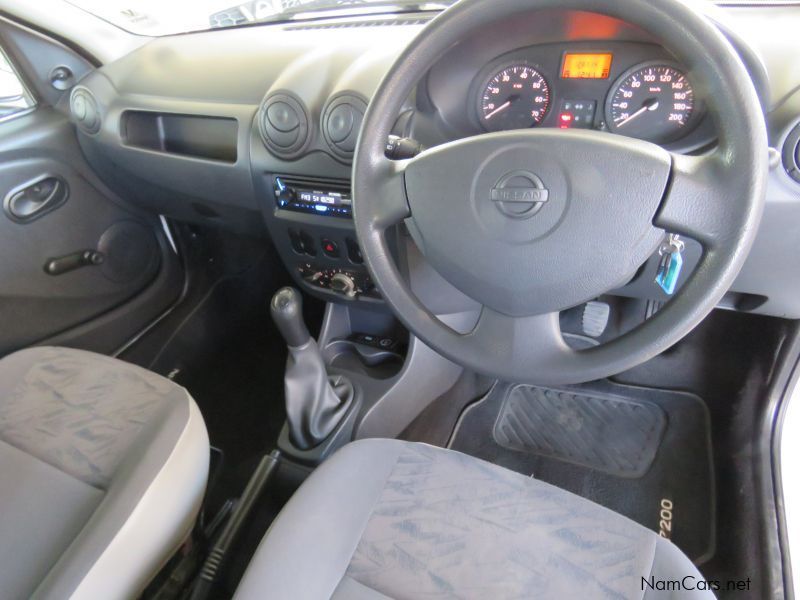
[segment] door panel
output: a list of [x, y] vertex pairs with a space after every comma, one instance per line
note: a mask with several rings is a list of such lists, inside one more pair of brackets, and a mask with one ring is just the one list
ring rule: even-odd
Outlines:
[[185, 276], [176, 252], [168, 242], [158, 216], [131, 205], [108, 188], [89, 167], [78, 144], [75, 128], [67, 118], [70, 89], [96, 66], [83, 53], [27, 27], [0, 16], [0, 96], [23, 89], [25, 104], [18, 112], [0, 113], [0, 336], [0, 355], [33, 344], [62, 344], [112, 355], [172, 306], [180, 298]]
[[[105, 351], [120, 346], [178, 297], [182, 283], [176, 257], [165, 240], [158, 218], [128, 206], [97, 179], [84, 160], [71, 123], [59, 111], [41, 106], [31, 113], [0, 124], [0, 198], [4, 199], [0, 223], [0, 355], [59, 335], [59, 342]], [[149, 301], [144, 308], [136, 300], [141, 295]], [[55, 181], [62, 187], [52, 190], [47, 187]], [[50, 199], [50, 192], [61, 194]]]

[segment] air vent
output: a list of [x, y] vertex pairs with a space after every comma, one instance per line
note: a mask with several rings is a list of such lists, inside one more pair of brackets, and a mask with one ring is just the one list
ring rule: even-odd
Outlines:
[[72, 119], [81, 130], [90, 134], [95, 134], [100, 130], [101, 122], [101, 118], [99, 106], [92, 92], [87, 87], [79, 86], [74, 88], [70, 96], [70, 110]]
[[786, 171], [794, 180], [800, 183], [800, 123], [791, 130], [784, 143], [782, 155], [783, 164]]
[[429, 17], [400, 17], [391, 19], [359, 19], [316, 22], [294, 25], [285, 26], [283, 30], [290, 31], [331, 29], [402, 26], [425, 25], [432, 19]]
[[269, 150], [278, 157], [289, 159], [298, 157], [305, 147], [309, 137], [309, 120], [305, 108], [297, 98], [286, 92], [278, 92], [267, 97], [262, 105], [259, 116], [259, 126], [262, 139]]
[[360, 130], [367, 107], [367, 103], [363, 98], [352, 93], [342, 93], [331, 98], [323, 112], [322, 121], [322, 130], [325, 140], [332, 151], [338, 158], [348, 161], [352, 159]]

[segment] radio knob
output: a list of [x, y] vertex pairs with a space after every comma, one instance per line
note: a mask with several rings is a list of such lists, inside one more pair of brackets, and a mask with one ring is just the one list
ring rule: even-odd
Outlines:
[[354, 298], [356, 295], [356, 285], [354, 279], [349, 275], [345, 273], [335, 273], [331, 280], [330, 287], [332, 290], [349, 298]]
[[285, 188], [285, 189], [277, 191], [277, 202], [279, 207], [284, 207], [290, 204], [296, 200], [296, 195], [294, 191], [290, 188]]

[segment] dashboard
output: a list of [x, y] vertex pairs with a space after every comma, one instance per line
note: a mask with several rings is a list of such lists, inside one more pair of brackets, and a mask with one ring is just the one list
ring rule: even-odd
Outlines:
[[[108, 184], [144, 207], [173, 218], [231, 229], [247, 235], [269, 237], [300, 286], [326, 300], [380, 306], [381, 297], [363, 263], [350, 211], [350, 181], [354, 149], [365, 111], [384, 74], [413, 37], [421, 32], [431, 15], [405, 15], [394, 18], [366, 17], [259, 26], [159, 38], [84, 77], [71, 96], [82, 108], [72, 113], [86, 157]], [[717, 130], [704, 108], [704, 94], [687, 65], [678, 64], [653, 36], [621, 21], [587, 13], [555, 9], [507, 22], [490, 23], [437, 59], [397, 117], [393, 134], [428, 148], [467, 137], [502, 130], [528, 128], [588, 128], [652, 141], [675, 153], [698, 153], [714, 145]], [[725, 30], [750, 72], [767, 116], [774, 161], [762, 231], [746, 266], [724, 303], [727, 308], [800, 319], [800, 282], [794, 241], [800, 234], [800, 118], [800, 63], [792, 59], [800, 50], [800, 41], [794, 38], [800, 15], [789, 7], [728, 8]], [[453, 310], [453, 304], [436, 306], [452, 290], [426, 266], [423, 253], [399, 230], [396, 251], [408, 260], [416, 294], [436, 312]], [[656, 255], [635, 278], [613, 293], [658, 304], [668, 299], [653, 282], [659, 259]], [[686, 239], [687, 273], [699, 258], [700, 246]]]

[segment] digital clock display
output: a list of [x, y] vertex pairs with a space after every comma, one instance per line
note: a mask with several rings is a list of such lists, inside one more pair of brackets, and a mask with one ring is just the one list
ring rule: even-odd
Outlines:
[[567, 79], [608, 79], [613, 57], [612, 53], [565, 53], [562, 68], [561, 77]]

